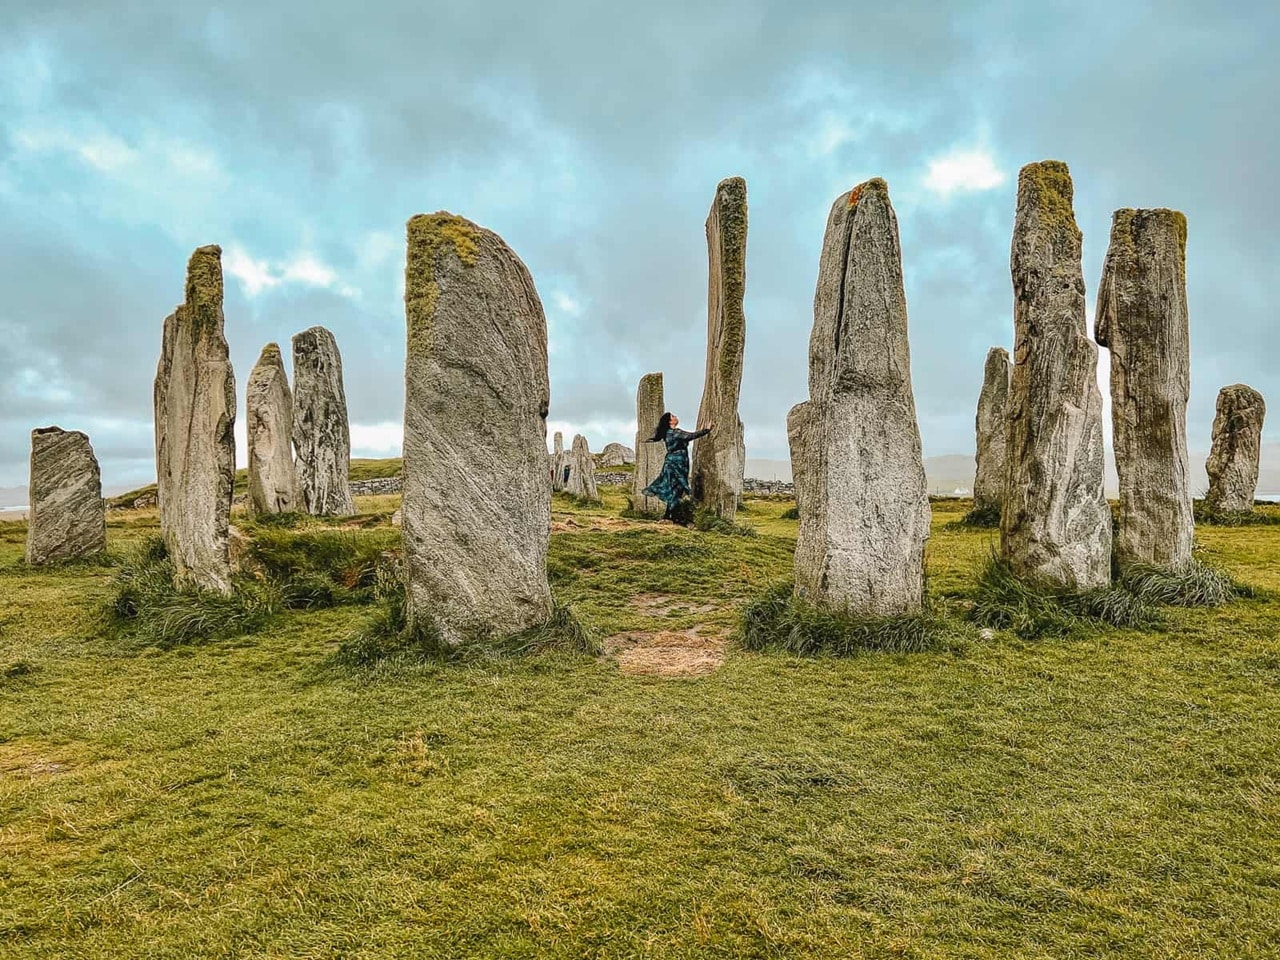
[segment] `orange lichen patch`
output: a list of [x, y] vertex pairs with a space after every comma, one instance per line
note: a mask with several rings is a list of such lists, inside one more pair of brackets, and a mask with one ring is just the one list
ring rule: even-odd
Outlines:
[[701, 603], [693, 602], [677, 596], [666, 594], [638, 594], [630, 599], [630, 605], [650, 615], [657, 616], [666, 616], [675, 611], [682, 613], [705, 613], [718, 609], [718, 605], [713, 603]]
[[635, 676], [683, 677], [705, 676], [719, 668], [723, 663], [727, 639], [723, 633], [699, 636], [695, 629], [681, 632], [669, 631], [648, 632], [636, 631], [615, 635], [605, 640], [605, 653], [616, 660], [622, 673]]
[[861, 195], [864, 184], [859, 184], [850, 191], [848, 205], [849, 209], [853, 209], [856, 205]]

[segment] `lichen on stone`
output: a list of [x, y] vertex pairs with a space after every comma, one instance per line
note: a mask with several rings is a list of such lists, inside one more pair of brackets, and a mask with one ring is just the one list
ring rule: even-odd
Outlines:
[[409, 338], [421, 349], [430, 350], [432, 343], [432, 321], [440, 288], [436, 278], [437, 257], [446, 249], [451, 249], [461, 264], [469, 268], [477, 263], [480, 228], [465, 218], [443, 211], [430, 214], [421, 214], [411, 217], [406, 225], [407, 241], [405, 299]]
[[1067, 164], [1061, 161], [1047, 160], [1024, 165], [1019, 174], [1018, 197], [1026, 197], [1037, 209], [1041, 222], [1046, 228], [1070, 231], [1078, 238], [1082, 236], [1075, 219], [1073, 207], [1073, 184]]

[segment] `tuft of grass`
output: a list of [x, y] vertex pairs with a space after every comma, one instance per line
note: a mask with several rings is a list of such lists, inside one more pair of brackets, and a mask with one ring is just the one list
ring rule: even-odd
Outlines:
[[983, 626], [1009, 630], [1024, 639], [1069, 635], [1091, 625], [1138, 629], [1156, 629], [1162, 625], [1162, 620], [1149, 600], [1119, 586], [1114, 585], [1076, 592], [1056, 585], [1031, 581], [1015, 575], [1009, 564], [992, 553], [978, 576], [974, 604], [969, 613], [970, 620]]
[[1147, 565], [1134, 565], [1122, 570], [1121, 582], [1126, 590], [1151, 603], [1180, 607], [1214, 607], [1221, 606], [1242, 595], [1242, 590], [1226, 573], [1194, 560], [1187, 569], [1175, 572]]
[[360, 534], [349, 530], [320, 530], [295, 532], [283, 529], [266, 528], [256, 530], [247, 554], [248, 560], [269, 580], [278, 584], [286, 605], [292, 608], [309, 609], [353, 603], [366, 603], [373, 600], [379, 570], [389, 562], [399, 541], [398, 533], [393, 529]]
[[798, 505], [789, 508], [781, 514], [781, 519], [790, 520], [800, 520]]
[[851, 656], [862, 652], [913, 653], [939, 650], [945, 646], [948, 632], [942, 619], [928, 613], [885, 617], [867, 617], [844, 611], [827, 610], [795, 596], [791, 583], [780, 583], [749, 604], [743, 614], [741, 632], [743, 647], [757, 651], [776, 649], [803, 655], [827, 654], [837, 656]]
[[1271, 504], [1261, 504], [1264, 508], [1245, 511], [1219, 511], [1212, 509], [1203, 498], [1193, 501], [1193, 516], [1196, 524], [1226, 527], [1280, 525], [1280, 513], [1266, 508]]
[[111, 582], [102, 618], [106, 631], [141, 643], [167, 647], [252, 634], [266, 626], [283, 605], [281, 593], [275, 585], [236, 578], [231, 595], [195, 588], [179, 588], [174, 585], [174, 570], [161, 541], [151, 538], [144, 542], [135, 556], [125, 561]]
[[307, 514], [295, 511], [264, 514], [255, 514], [251, 519], [253, 525], [257, 527], [287, 529], [295, 529], [303, 524], [309, 519]]
[[708, 510], [697, 508], [693, 514], [693, 525], [698, 531], [715, 533], [728, 536], [755, 537], [758, 533], [751, 527], [742, 525], [721, 517]]
[[951, 522], [947, 527], [954, 528], [973, 528], [986, 529], [999, 528], [1000, 524], [1001, 512], [1000, 507], [990, 507], [976, 508], [970, 510], [959, 519]]

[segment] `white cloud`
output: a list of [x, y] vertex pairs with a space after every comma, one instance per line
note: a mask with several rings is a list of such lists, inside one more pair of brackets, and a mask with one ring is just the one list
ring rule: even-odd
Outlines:
[[362, 424], [352, 422], [350, 427], [352, 455], [359, 457], [379, 457], [400, 456], [403, 442], [403, 428], [400, 422], [384, 422], [373, 424]]
[[926, 188], [945, 197], [957, 192], [964, 192], [988, 190], [1002, 185], [1007, 178], [1005, 173], [998, 169], [990, 152], [982, 148], [954, 150], [930, 161], [924, 183]]
[[358, 296], [358, 289], [339, 282], [337, 272], [310, 253], [301, 252], [284, 262], [253, 258], [242, 246], [232, 245], [223, 254], [223, 268], [225, 273], [239, 280], [247, 296], [255, 297], [265, 291], [286, 283], [293, 283], [333, 290], [346, 298]]
[[552, 301], [557, 309], [571, 316], [580, 316], [582, 312], [582, 307], [579, 301], [562, 291], [557, 290], [552, 293]]
[[266, 260], [256, 260], [240, 247], [232, 246], [225, 252], [222, 262], [224, 272], [240, 281], [245, 293], [250, 297], [255, 297], [265, 290], [278, 285], [282, 279], [275, 274]]

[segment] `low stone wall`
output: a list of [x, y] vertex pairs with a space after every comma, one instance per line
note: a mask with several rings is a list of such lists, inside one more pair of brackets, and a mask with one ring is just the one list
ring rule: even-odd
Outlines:
[[382, 495], [398, 493], [401, 491], [401, 476], [388, 477], [351, 481], [349, 485], [352, 496]]

